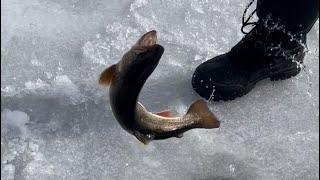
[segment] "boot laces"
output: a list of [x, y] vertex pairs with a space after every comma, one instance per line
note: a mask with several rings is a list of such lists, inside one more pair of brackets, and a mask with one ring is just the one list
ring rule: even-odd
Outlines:
[[244, 34], [249, 34], [249, 32], [245, 32], [244, 29], [244, 28], [249, 25], [254, 26], [258, 24], [257, 22], [249, 22], [249, 21], [256, 12], [256, 9], [250, 13], [247, 19], [245, 21], [245, 16], [247, 12], [247, 11], [252, 4], [253, 4], [255, 0], [250, 0], [246, 7], [242, 17], [242, 23], [241, 32]]

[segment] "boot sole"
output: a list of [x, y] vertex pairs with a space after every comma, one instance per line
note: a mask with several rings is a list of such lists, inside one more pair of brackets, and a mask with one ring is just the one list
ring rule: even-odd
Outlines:
[[[232, 88], [229, 87], [231, 86], [220, 86], [219, 89], [221, 90], [217, 91], [216, 89], [212, 100], [211, 98], [207, 96], [204, 98], [214, 101], [221, 101], [219, 100], [226, 101], [230, 101], [243, 96], [247, 94], [255, 87], [256, 83], [264, 79], [269, 78], [270, 78], [271, 81], [275, 81], [284, 80], [288, 79], [297, 75], [300, 73], [301, 69], [299, 68], [297, 72], [297, 69], [294, 69], [282, 72], [272, 74], [265, 77], [263, 77], [252, 83], [246, 86], [239, 86]], [[200, 89], [196, 89], [200, 95], [199, 91], [206, 92], [207, 90], [208, 89], [201, 88]], [[221, 94], [224, 94], [222, 97]]]

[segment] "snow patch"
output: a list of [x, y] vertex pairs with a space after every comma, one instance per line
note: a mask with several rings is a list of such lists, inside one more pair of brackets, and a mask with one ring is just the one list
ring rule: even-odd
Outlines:
[[26, 124], [29, 122], [30, 118], [27, 113], [17, 110], [12, 111], [8, 109], [4, 109], [1, 113], [1, 126], [7, 130], [8, 130], [11, 128], [16, 128], [20, 130], [21, 136], [21, 137], [25, 139], [25, 138], [29, 137], [28, 130]]

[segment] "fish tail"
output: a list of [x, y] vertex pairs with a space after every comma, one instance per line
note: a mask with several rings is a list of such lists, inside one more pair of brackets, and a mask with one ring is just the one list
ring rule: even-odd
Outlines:
[[196, 101], [188, 108], [187, 115], [196, 116], [199, 120], [200, 121], [196, 124], [200, 127], [198, 128], [204, 128], [208, 129], [215, 128], [219, 128], [220, 124], [220, 122], [215, 116], [209, 109], [205, 101], [201, 99], [200, 99]]

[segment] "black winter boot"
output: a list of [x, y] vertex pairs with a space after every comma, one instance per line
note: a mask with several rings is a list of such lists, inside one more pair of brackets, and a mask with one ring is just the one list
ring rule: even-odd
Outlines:
[[[195, 91], [201, 96], [207, 99], [215, 101], [224, 100], [231, 100], [244, 95], [253, 89], [256, 83], [262, 79], [269, 78], [272, 80], [281, 80], [289, 78], [298, 74], [303, 67], [302, 65], [305, 54], [306, 34], [301, 33], [293, 35], [285, 32], [283, 28], [278, 26], [270, 20], [260, 20], [255, 23], [255, 27], [236, 45], [227, 53], [216, 57], [203, 63], [197, 67], [192, 78], [192, 85]], [[245, 23], [250, 24], [254, 23], [247, 23], [248, 19]]]

